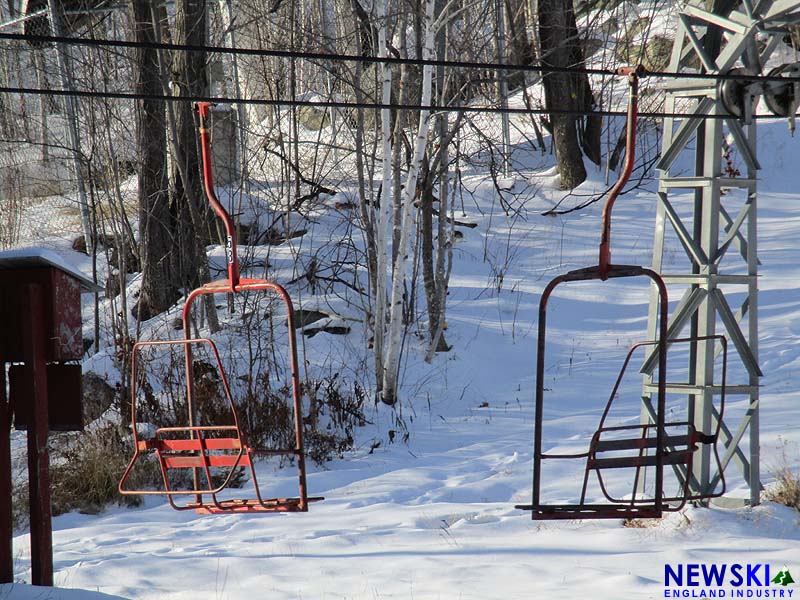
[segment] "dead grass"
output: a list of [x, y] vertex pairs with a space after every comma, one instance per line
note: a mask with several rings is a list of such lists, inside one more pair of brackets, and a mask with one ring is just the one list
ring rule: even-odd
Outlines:
[[623, 519], [622, 526], [626, 528], [641, 529], [648, 529], [657, 527], [661, 524], [662, 520], [661, 518], [650, 518], [646, 519], [634, 518]]
[[[130, 507], [141, 505], [141, 496], [122, 496], [118, 491], [118, 482], [132, 454], [130, 443], [125, 441], [116, 427], [110, 425], [91, 432], [60, 434], [51, 434], [50, 472], [51, 488], [51, 508], [53, 517], [73, 510], [88, 514], [97, 514], [110, 504], [117, 504]], [[24, 466], [14, 479], [12, 492], [13, 524], [14, 530], [26, 527], [29, 521], [29, 494], [26, 470]], [[156, 488], [162, 479], [157, 462], [153, 461], [135, 473], [135, 484], [143, 489]]]
[[[75, 510], [92, 514], [100, 512], [109, 504], [119, 504], [125, 506], [137, 506], [141, 504], [141, 496], [120, 495], [118, 491], [119, 480], [132, 454], [130, 443], [123, 439], [117, 427], [109, 425], [92, 432], [86, 432], [63, 439], [55, 445], [51, 458], [52, 506], [53, 514], [57, 515]], [[160, 471], [154, 460], [148, 468], [139, 469], [135, 475], [137, 480], [131, 483], [141, 489], [155, 486], [161, 479]]]
[[763, 494], [763, 499], [769, 501], [775, 502], [800, 511], [800, 475], [796, 474], [785, 464], [774, 472], [775, 482], [766, 489]]
[[769, 485], [762, 494], [762, 500], [775, 502], [800, 511], [800, 473], [795, 472], [790, 466], [791, 462], [789, 457], [797, 457], [797, 449], [796, 444], [779, 438], [782, 444], [778, 458], [770, 470], [775, 479], [774, 483]]

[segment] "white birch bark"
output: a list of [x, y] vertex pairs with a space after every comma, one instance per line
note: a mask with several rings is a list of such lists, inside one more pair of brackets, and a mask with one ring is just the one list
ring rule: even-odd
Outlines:
[[[388, 404], [394, 404], [397, 400], [400, 361], [403, 339], [403, 303], [404, 283], [410, 262], [409, 258], [412, 238], [415, 231], [413, 211], [420, 166], [424, 155], [430, 124], [430, 109], [422, 109], [420, 113], [418, 129], [415, 140], [413, 156], [404, 190], [401, 211], [401, 225], [398, 249], [392, 271], [391, 300], [389, 310], [389, 321], [382, 392], [382, 400]], [[434, 0], [425, 0], [425, 38], [423, 50], [423, 59], [430, 60], [434, 59], [434, 27], [433, 18]], [[421, 106], [430, 106], [431, 100], [433, 67], [427, 64], [423, 69]]]
[[[392, 203], [392, 167], [391, 112], [387, 106], [391, 101], [391, 66], [387, 63], [382, 63], [382, 103], [386, 106], [380, 110], [382, 139], [382, 183], [378, 218], [376, 219], [375, 238], [377, 257], [374, 322], [374, 351], [376, 380], [378, 387], [382, 385], [384, 369], [384, 336], [386, 320], [386, 305], [388, 246], [388, 229]], [[379, 30], [379, 56], [385, 59], [388, 55], [386, 32], [388, 27], [387, 16], [387, 0], [381, 0], [378, 4]]]
[[[507, 71], [502, 70], [498, 72], [498, 91], [501, 107], [503, 110], [501, 117], [502, 129], [502, 154], [501, 171], [504, 177], [509, 177], [510, 173], [509, 157], [510, 155], [510, 124], [508, 112], [508, 94]], [[506, 65], [505, 30], [505, 21], [503, 4], [503, 0], [495, 0], [495, 18], [497, 31], [496, 40], [496, 44], [499, 62]]]

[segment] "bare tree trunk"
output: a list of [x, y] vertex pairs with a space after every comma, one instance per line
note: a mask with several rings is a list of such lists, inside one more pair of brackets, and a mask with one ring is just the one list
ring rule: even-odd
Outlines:
[[[358, 199], [361, 219], [365, 234], [367, 248], [367, 269], [369, 274], [371, 290], [376, 290], [378, 273], [377, 266], [375, 231], [375, 221], [367, 197], [367, 179], [365, 175], [365, 144], [364, 137], [365, 121], [363, 108], [358, 108], [356, 115], [355, 147], [356, 159], [356, 170], [358, 186]], [[363, 95], [359, 84], [355, 85], [355, 96], [357, 104], [363, 102]], [[356, 68], [356, 80], [360, 79], [361, 65]]]
[[[392, 161], [392, 249], [391, 264], [396, 261], [400, 238], [401, 209], [402, 199], [402, 187], [401, 183], [404, 131], [407, 121], [407, 111], [402, 108], [396, 109], [393, 136]], [[400, 71], [400, 79], [398, 87], [398, 101], [401, 106], [409, 102], [408, 84], [410, 69], [407, 65], [402, 65]], [[408, 17], [406, 11], [401, 12], [399, 27], [400, 35], [398, 53], [403, 58], [408, 58], [407, 46], [405, 33], [408, 26]]]
[[[235, 109], [237, 117], [236, 150], [236, 160], [239, 172], [241, 189], [246, 193], [250, 194], [250, 186], [248, 150], [246, 141], [248, 125], [247, 111], [243, 103], [237, 102]], [[233, 0], [217, 0], [221, 11], [223, 28], [226, 33], [226, 44], [232, 48], [237, 46], [236, 29], [233, 18]], [[232, 77], [229, 87], [238, 101], [244, 97], [239, 57], [233, 53], [230, 57], [230, 66]], [[241, 204], [241, 195], [239, 200]]]
[[[509, 38], [510, 64], [521, 64], [525, 65], [532, 64], [535, 58], [534, 49], [527, 32], [527, 14], [525, 0], [504, 0], [507, 30]], [[509, 86], [515, 87], [524, 83], [524, 74], [514, 74], [509, 80]]]
[[[446, 235], [443, 226], [446, 222], [447, 212], [445, 208], [446, 198], [441, 197], [448, 192], [440, 186], [439, 220], [434, 236], [434, 186], [440, 169], [435, 166], [431, 168], [432, 157], [427, 157], [423, 162], [421, 191], [419, 204], [421, 245], [420, 256], [428, 319], [429, 342], [432, 352], [426, 353], [426, 358], [434, 352], [443, 352], [449, 349], [444, 336], [442, 296], [438, 287], [445, 284], [438, 275], [440, 259], [444, 258]], [[438, 183], [446, 182], [448, 133], [448, 117], [446, 113], [439, 113], [436, 117], [435, 137], [436, 141], [433, 145], [438, 147], [436, 162], [445, 174]], [[438, 93], [437, 104], [446, 105], [447, 85], [444, 68], [439, 66], [436, 73], [436, 85]], [[436, 41], [437, 58], [441, 60], [445, 59], [447, 26], [441, 26], [437, 32]], [[442, 0], [437, 0], [437, 11], [441, 21], [443, 4]]]
[[[542, 64], [547, 67], [579, 67], [583, 65], [583, 54], [579, 42], [576, 23], [571, 0], [539, 0], [538, 13]], [[556, 154], [562, 189], [572, 189], [587, 179], [579, 139], [578, 116], [568, 114], [553, 114], [551, 118]], [[547, 73], [543, 79], [546, 109], [587, 110], [591, 108], [591, 94], [586, 74], [556, 73]], [[599, 148], [586, 143], [587, 156], [599, 164]], [[584, 136], [585, 140], [595, 139], [596, 121], [591, 121], [590, 136]]]
[[[376, 381], [379, 393], [382, 387], [384, 372], [384, 338], [386, 319], [386, 304], [388, 253], [388, 227], [391, 214], [393, 173], [392, 162], [392, 123], [390, 108], [381, 108], [380, 118], [382, 141], [382, 179], [379, 210], [374, 236], [376, 249], [376, 274], [374, 292], [375, 296], [374, 313], [374, 352]], [[387, 41], [387, 0], [380, 0], [378, 4], [379, 18], [379, 40], [378, 51], [380, 57], [388, 56]], [[387, 105], [391, 103], [391, 67], [385, 62], [382, 66], [382, 104]]]
[[[173, 276], [189, 291], [210, 280], [205, 252], [205, 245], [218, 237], [212, 234], [209, 216], [210, 211], [204, 195], [201, 173], [199, 144], [192, 105], [187, 102], [178, 102], [175, 113], [175, 131], [177, 138], [171, 194], [171, 200], [175, 217], [175, 238], [178, 259], [173, 265]], [[178, 52], [173, 61], [175, 95], [198, 96], [207, 95], [208, 85], [206, 68], [207, 56], [205, 52]], [[177, 0], [176, 5], [176, 28], [175, 39], [177, 44], [204, 46], [207, 42], [206, 19], [206, 0]], [[203, 297], [210, 328], [214, 331], [219, 328], [213, 297], [209, 295]]]
[[448, 347], [439, 328], [441, 310], [437, 288], [434, 247], [435, 243], [433, 215], [434, 209], [434, 184], [435, 175], [430, 168], [430, 161], [426, 158], [423, 162], [421, 191], [419, 204], [421, 247], [420, 255], [422, 266], [423, 283], [427, 307], [429, 336], [432, 341], [439, 331], [437, 351], [446, 351]]
[[[501, 172], [504, 177], [508, 177], [510, 173], [510, 119], [507, 110], [509, 105], [508, 100], [508, 72], [504, 69], [497, 71], [497, 83], [499, 102], [503, 111], [501, 115], [502, 148], [501, 153]], [[505, 14], [503, 0], [495, 0], [496, 48], [499, 62], [503, 64], [507, 63], [505, 36]]]
[[[167, 309], [180, 297], [179, 284], [173, 277], [169, 257], [172, 251], [172, 216], [170, 212], [168, 188], [166, 125], [163, 101], [151, 99], [137, 100], [138, 198], [143, 279], [139, 302], [134, 311], [134, 317], [147, 319]], [[143, 47], [137, 49], [135, 57], [136, 70], [134, 90], [137, 94], [158, 95], [162, 94], [158, 54], [156, 49]], [[151, 44], [158, 40], [148, 0], [131, 0], [135, 40], [140, 43]]]
[[[82, 225], [87, 251], [91, 255], [95, 242], [91, 238], [91, 218], [85, 184], [81, 145], [81, 135], [78, 122], [78, 110], [76, 99], [68, 94], [64, 99], [64, 106], [68, 138], [71, 148], [72, 164], [77, 186], [77, 193]], [[62, 91], [71, 91], [73, 87], [72, 64], [67, 45], [59, 43], [55, 43], [58, 72]], [[62, 15], [55, 0], [48, 0], [47, 5], [53, 36], [63, 36]]]
[[[452, 264], [452, 242], [454, 234], [452, 211], [450, 204], [450, 183], [449, 179], [450, 163], [449, 147], [462, 122], [462, 112], [451, 126], [447, 112], [439, 112], [436, 117], [435, 137], [431, 146], [436, 149], [424, 164], [425, 170], [420, 201], [420, 212], [421, 260], [428, 319], [429, 341], [425, 357], [426, 362], [430, 362], [437, 352], [446, 352], [451, 349], [445, 340], [447, 291]], [[437, 8], [438, 36], [436, 42], [438, 60], [447, 60], [449, 27], [446, 4], [440, 2], [441, 8]], [[436, 73], [437, 104], [446, 107], [450, 93], [450, 79], [443, 67], [439, 66]], [[433, 204], [437, 199], [434, 193], [436, 181], [438, 184], [438, 213]]]
[[[335, 13], [335, 0], [318, 0], [318, 8], [320, 16], [320, 23], [322, 42], [322, 47], [327, 54], [337, 54], [335, 26], [330, 13]], [[333, 98], [339, 73], [339, 69], [335, 61], [331, 60], [325, 66], [325, 80], [328, 96]], [[337, 139], [339, 128], [339, 111], [332, 108], [330, 112], [332, 138], [334, 162], [338, 163], [340, 159], [340, 151]]]
[[[50, 99], [45, 95], [41, 95], [38, 99], [41, 123], [40, 136], [41, 144], [41, 161], [48, 162], [50, 158], [49, 153], [49, 115], [48, 106]], [[46, 76], [43, 53], [41, 49], [35, 49], [32, 53], [33, 63], [37, 76], [37, 84], [42, 89], [49, 89], [49, 83]]]
[[431, 337], [425, 359], [429, 363], [436, 352], [449, 352], [450, 347], [445, 340], [444, 333], [446, 326], [446, 302], [452, 265], [454, 230], [454, 215], [450, 201], [449, 162], [449, 146], [461, 123], [462, 113], [453, 125], [452, 129], [448, 131], [449, 124], [446, 117], [440, 115], [439, 129], [440, 149], [438, 160], [439, 166], [432, 171], [439, 173], [439, 192], [438, 239], [435, 272], [434, 271], [435, 293], [433, 304], [429, 303], [429, 315], [435, 315], [430, 327]]
[[[400, 361], [403, 339], [403, 305], [406, 277], [410, 261], [411, 239], [416, 226], [413, 217], [413, 211], [420, 171], [427, 144], [427, 138], [430, 126], [430, 109], [420, 110], [419, 122], [412, 159], [403, 194], [402, 219], [398, 252], [392, 271], [392, 283], [389, 324], [382, 395], [383, 402], [392, 405], [396, 403], [399, 380]], [[425, 5], [423, 59], [432, 60], [434, 56], [434, 35], [433, 18], [434, 0], [426, 0]], [[427, 65], [423, 68], [422, 83], [421, 105], [429, 106], [431, 101], [433, 72], [432, 66]]]

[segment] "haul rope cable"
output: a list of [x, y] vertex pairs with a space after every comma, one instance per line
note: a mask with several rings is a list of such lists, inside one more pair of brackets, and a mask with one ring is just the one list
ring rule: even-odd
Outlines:
[[[121, 92], [78, 90], [55, 90], [40, 88], [16, 87], [0, 86], [0, 93], [12, 93], [30, 95], [69, 96], [88, 98], [100, 98], [130, 100], [158, 100], [172, 102], [208, 102], [220, 104], [236, 104], [297, 107], [340, 108], [410, 110], [430, 110], [438, 113], [451, 112], [483, 113], [498, 114], [504, 113], [513, 114], [596, 116], [626, 116], [626, 111], [596, 110], [505, 108], [488, 106], [481, 106], [417, 104], [350, 102], [340, 101], [321, 101], [281, 99], [246, 99], [221, 96], [198, 96], [194, 95], [174, 96], [162, 94], [147, 94], [132, 92]], [[705, 114], [674, 112], [645, 111], [638, 113], [641, 117], [664, 118], [681, 118], [705, 120], [710, 119], [738, 119], [730, 114]], [[771, 115], [754, 115], [753, 119], [782, 119], [783, 117]]]
[[[71, 37], [5, 33], [0, 33], [0, 40], [4, 40], [44, 43], [56, 43], [68, 45], [138, 49], [155, 49], [190, 52], [203, 52], [236, 55], [263, 56], [269, 57], [348, 62], [375, 63], [420, 66], [437, 66], [470, 69], [520, 71], [533, 72], [545, 74], [554, 73], [567, 73], [610, 76], [616, 74], [615, 69], [576, 67], [562, 67], [547, 65], [528, 65], [467, 61], [367, 56], [250, 48], [230, 48], [220, 46], [128, 41], [91, 38], [75, 38]], [[777, 82], [788, 83], [800, 81], [800, 77], [787, 77], [763, 75], [727, 73], [678, 73], [666, 71], [647, 71], [647, 76], [659, 78], [702, 79], [721, 81], [734, 80], [750, 82]]]

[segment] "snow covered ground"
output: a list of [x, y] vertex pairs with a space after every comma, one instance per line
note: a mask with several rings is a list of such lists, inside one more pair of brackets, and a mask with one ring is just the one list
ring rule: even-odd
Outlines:
[[[466, 217], [480, 224], [456, 245], [456, 263], [450, 289], [447, 338], [454, 350], [438, 356], [431, 367], [411, 353], [403, 399], [403, 419], [410, 432], [409, 442], [386, 443], [385, 432], [394, 426], [395, 415], [385, 407], [373, 408], [354, 454], [313, 469], [308, 481], [311, 494], [326, 497], [306, 514], [201, 516], [172, 510], [162, 501], [151, 498], [139, 509], [110, 508], [101, 515], [68, 514], [54, 519], [55, 589], [36, 589], [22, 583], [0, 587], [0, 599], [98, 600], [102, 598], [159, 599], [322, 599], [663, 598], [676, 589], [699, 592], [699, 586], [665, 586], [665, 568], [691, 564], [762, 565], [751, 585], [722, 585], [727, 597], [793, 597], [797, 586], [762, 585], [767, 564], [773, 577], [784, 565], [800, 582], [800, 512], [767, 502], [753, 509], [691, 508], [636, 527], [624, 527], [620, 521], [536, 522], [513, 505], [530, 501], [531, 488], [536, 311], [540, 292], [553, 275], [596, 263], [600, 206], [561, 217], [540, 216], [553, 200], [552, 172], [544, 170], [517, 177], [514, 188], [529, 191], [526, 216], [512, 221], [489, 211], [494, 192], [491, 183], [473, 175], [476, 205], [466, 204]], [[762, 476], [767, 485], [782, 465], [800, 470], [800, 431], [797, 411], [800, 315], [800, 250], [795, 242], [800, 226], [796, 177], [797, 140], [789, 138], [784, 121], [761, 124], [761, 159], [765, 167], [759, 183], [761, 362], [764, 373], [761, 409]], [[644, 337], [647, 311], [646, 285], [608, 283], [592, 287], [595, 296], [565, 293], [553, 300], [551, 337], [557, 349], [547, 375], [566, 392], [546, 421], [552, 444], [586, 443], [594, 430], [624, 352], [631, 341]], [[614, 213], [614, 263], [649, 264], [655, 206], [652, 182], [620, 198]], [[273, 495], [294, 495], [294, 473], [263, 462], [258, 473]], [[574, 498], [575, 473], [559, 467], [542, 481], [545, 495]], [[17, 581], [30, 579], [27, 534], [15, 537]], [[587, 193], [605, 188], [599, 173], [576, 192]], [[746, 495], [731, 466], [731, 495]], [[638, 418], [638, 409], [632, 403], [619, 422]], [[379, 448], [370, 449], [375, 438], [385, 439]]]

